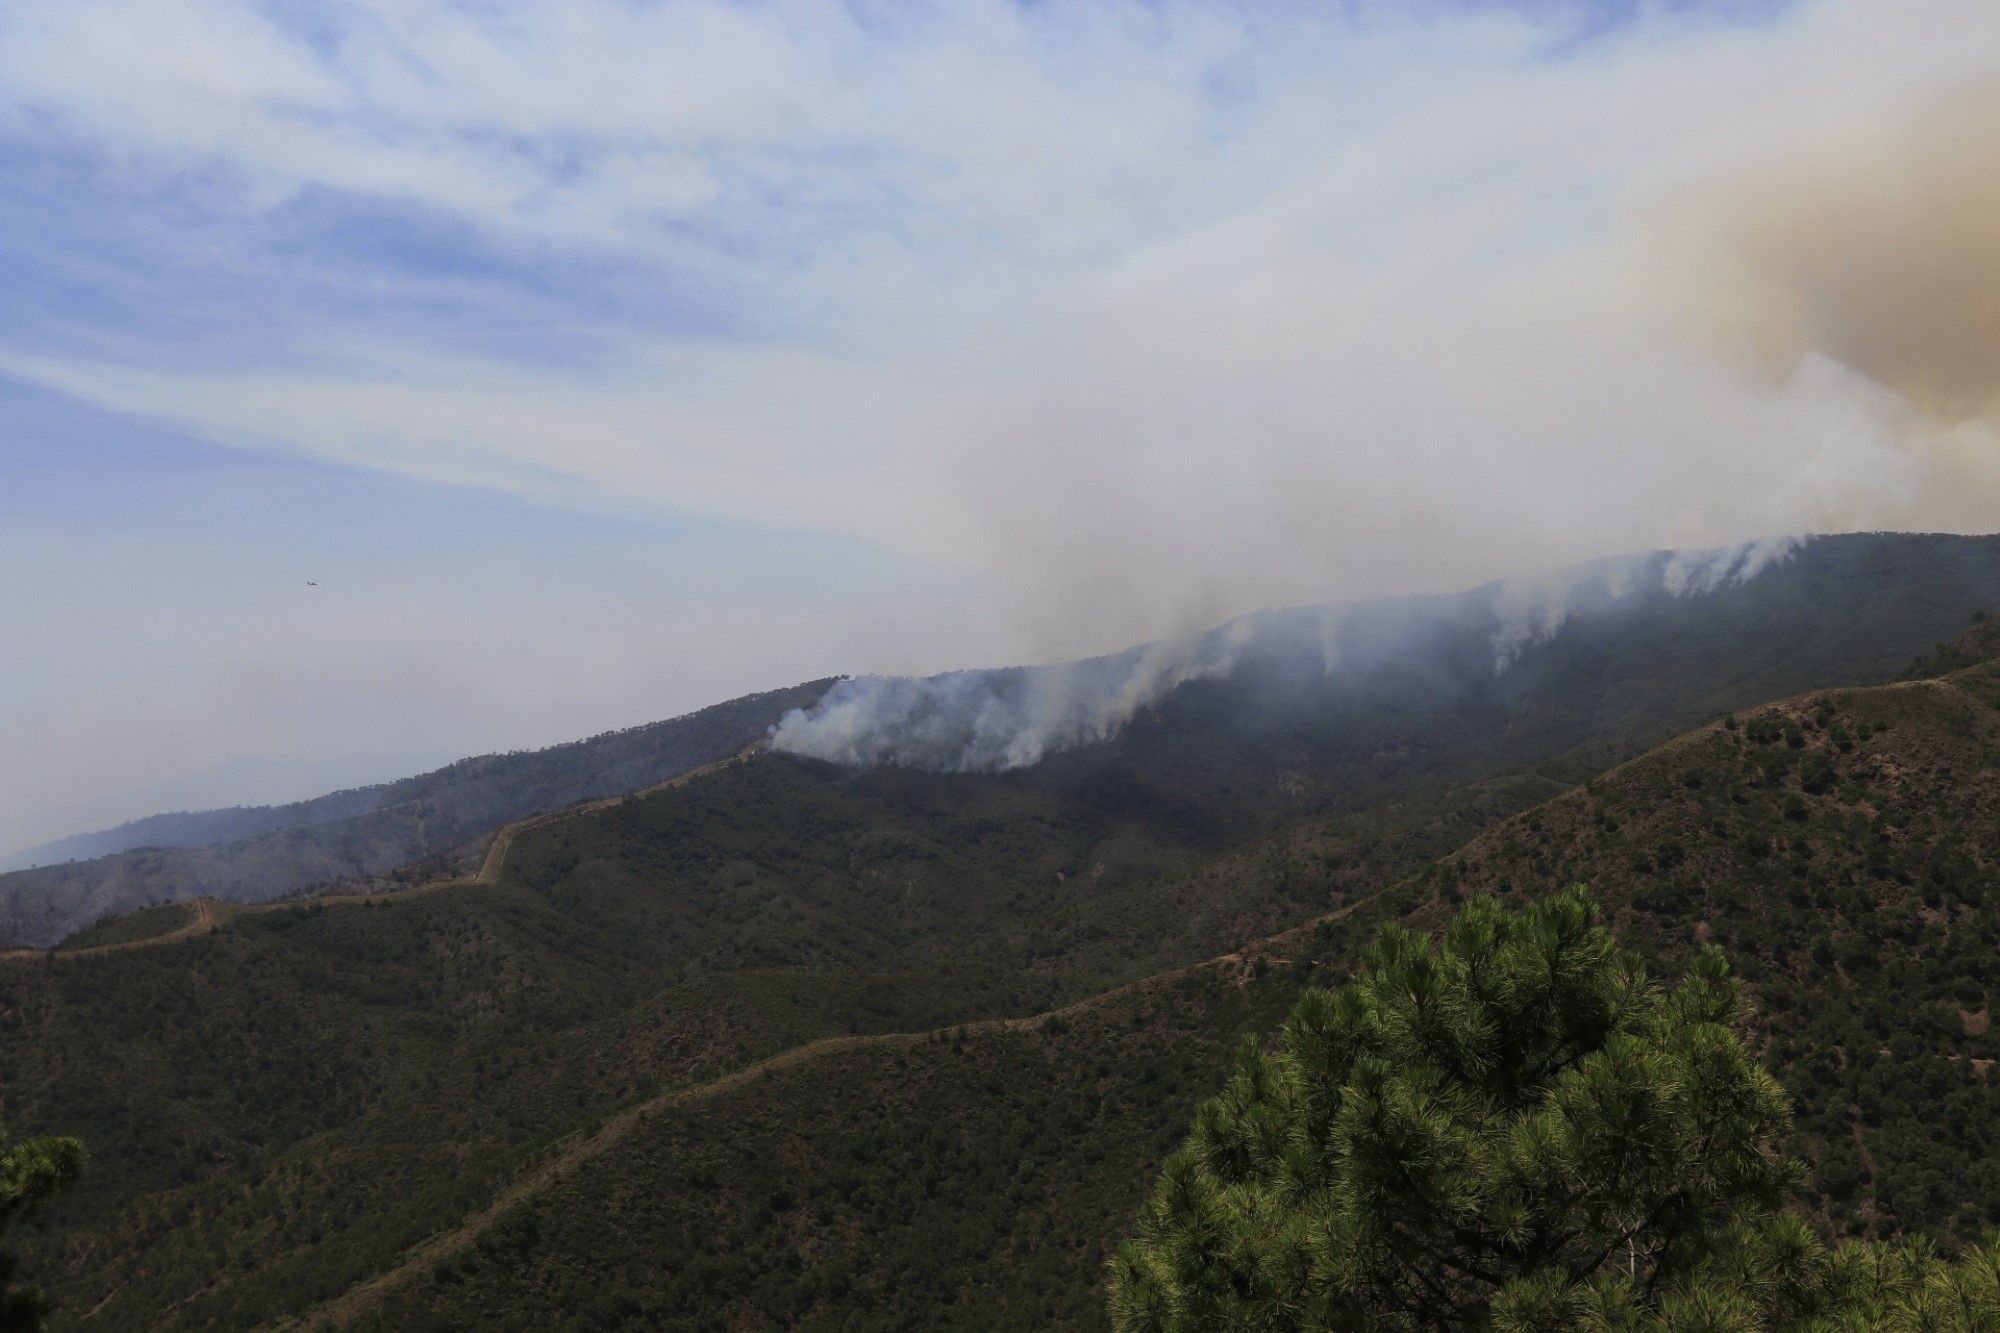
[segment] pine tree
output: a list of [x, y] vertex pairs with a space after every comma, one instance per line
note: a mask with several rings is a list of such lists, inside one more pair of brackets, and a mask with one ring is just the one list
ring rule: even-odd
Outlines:
[[1791, 1119], [1783, 1090], [1747, 1053], [1736, 1031], [1745, 1007], [1720, 951], [1704, 948], [1678, 986], [1663, 988], [1601, 927], [1580, 887], [1513, 915], [1490, 898], [1471, 901], [1436, 942], [1399, 928], [1385, 929], [1350, 985], [1301, 998], [1271, 1049], [1246, 1041], [1223, 1093], [1200, 1108], [1188, 1143], [1166, 1163], [1135, 1238], [1110, 1263], [1111, 1312], [1120, 1333], [1178, 1330], [1673, 1329], [2000, 1328], [2000, 1249], [1988, 1247], [1953, 1268], [1920, 1250], [1828, 1249], [1803, 1221], [1781, 1210], [1803, 1173], [1778, 1151]]
[[[45, 1138], [17, 1144], [0, 1152], [0, 1232], [33, 1212], [39, 1205], [75, 1180], [85, 1158], [81, 1144], [71, 1138]], [[51, 1308], [37, 1285], [16, 1286], [17, 1260], [10, 1253], [0, 1253], [0, 1333], [33, 1333]]]

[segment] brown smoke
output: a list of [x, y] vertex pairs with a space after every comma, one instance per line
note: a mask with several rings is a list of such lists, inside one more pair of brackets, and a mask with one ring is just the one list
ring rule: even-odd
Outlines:
[[1716, 309], [1780, 375], [1814, 352], [1833, 359], [1901, 395], [1938, 429], [2000, 418], [2000, 79], [1952, 94], [1863, 142], [1846, 142], [1741, 187], [1720, 231], [1732, 277]]

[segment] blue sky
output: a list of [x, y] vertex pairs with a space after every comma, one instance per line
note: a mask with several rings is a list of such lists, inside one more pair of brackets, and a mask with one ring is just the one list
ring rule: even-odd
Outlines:
[[[216, 444], [12, 382], [0, 384], [6, 484], [0, 491], [0, 610], [9, 624], [10, 657], [0, 704], [24, 790], [52, 798], [22, 806], [22, 844], [50, 829], [87, 826], [176, 802], [177, 778], [209, 800], [236, 788], [204, 779], [240, 757], [295, 766], [294, 781], [266, 792], [273, 764], [243, 767], [237, 797], [294, 798], [311, 792], [321, 771], [374, 780], [401, 774], [416, 755], [442, 762], [469, 752], [545, 744], [680, 711], [746, 690], [810, 678], [863, 651], [871, 620], [890, 609], [875, 595], [843, 598], [846, 620], [829, 614], [816, 590], [829, 581], [939, 601], [952, 582], [849, 538], [769, 531], [600, 499], [567, 504], [474, 486], [441, 486], [375, 470]], [[73, 787], [49, 790], [45, 779], [79, 738], [104, 747]]]
[[[249, 756], [304, 762], [540, 744], [835, 670], [909, 671], [1096, 651], [1265, 605], [1454, 585], [1632, 546], [1704, 544], [1838, 526], [1979, 526], [1992, 499], [1986, 388], [1947, 343], [1977, 334], [1987, 269], [1887, 273], [1883, 283], [1967, 290], [1966, 306], [1886, 347], [1862, 334], [1884, 293], [1851, 287], [1849, 248], [1908, 248], [1907, 221], [1854, 204], [1831, 229], [1796, 201], [1876, 198], [1888, 179], [1949, 217], [1979, 215], [1951, 182], [1990, 148], [2000, 29], [1988, 5], [1942, 0], [1917, 19], [1885, 0], [1457, 4], [1095, 3], [517, 3], [0, 0], [0, 635], [0, 845], [129, 814], [115, 796]], [[1974, 223], [1924, 251], [1984, 244]]]

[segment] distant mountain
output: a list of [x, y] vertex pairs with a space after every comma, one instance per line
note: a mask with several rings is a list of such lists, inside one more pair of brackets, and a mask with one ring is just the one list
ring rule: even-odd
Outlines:
[[67, 824], [88, 830], [0, 854], [0, 872], [102, 856], [137, 847], [198, 846], [247, 835], [283, 825], [253, 822], [251, 815], [271, 814], [323, 794], [378, 786], [449, 763], [453, 756], [371, 754], [320, 761], [282, 761], [251, 757], [239, 758], [187, 776], [110, 794], [70, 812]]
[[110, 855], [0, 875], [0, 939], [45, 946], [101, 918], [151, 904], [206, 896], [258, 902], [347, 878], [377, 875], [458, 849], [511, 819], [589, 799], [635, 790], [735, 753], [763, 737], [780, 717], [819, 698], [829, 680], [733, 700], [680, 717], [545, 749], [471, 758], [401, 781], [347, 790], [292, 804], [160, 815], [67, 842], [118, 848]]
[[[1967, 1189], [1931, 1190], [1939, 1172], [1973, 1173], [1994, 1109], [1973, 1079], [1991, 1057], [1988, 847], [2000, 839], [1988, 788], [2000, 714], [1962, 679], [1828, 693], [1834, 686], [1889, 679], [2000, 597], [2000, 542], [1877, 536], [1819, 540], [1747, 578], [1674, 575], [1710, 566], [1646, 556], [1651, 585], [1593, 568], [1556, 605], [1514, 588], [1341, 612], [1336, 672], [1317, 646], [1324, 613], [1283, 613], [1240, 641], [1228, 672], [1184, 677], [1109, 733], [1016, 768], [946, 772], [762, 754], [682, 787], [521, 828], [492, 882], [375, 900], [304, 901], [194, 932], [184, 911], [133, 919], [77, 942], [132, 945], [150, 932], [185, 931], [175, 942], [0, 962], [0, 1062], [13, 1132], [80, 1134], [94, 1164], [23, 1258], [69, 1309], [113, 1327], [248, 1326], [326, 1312], [369, 1327], [591, 1326], [1094, 1326], [1101, 1260], [1239, 1032], [1259, 1030], [1307, 980], [1338, 978], [1376, 920], [1425, 921], [1479, 882], [1521, 893], [1576, 873], [1594, 876], [1618, 926], [1663, 959], [1709, 930], [1745, 957], [1777, 1065], [1818, 1098], [1801, 1123], [1857, 1126], [1867, 1148], [1838, 1224], [1957, 1231]], [[1882, 1081], [1892, 1072], [1960, 1111], [1926, 1158], [1930, 1111]], [[1705, 722], [1704, 729], [1613, 769], [1660, 737]], [[1844, 1007], [1834, 988], [1866, 985], [1870, 1008]], [[1871, 1040], [1901, 1063], [1855, 1062]], [[1816, 1016], [1839, 1019], [1827, 1057]]]

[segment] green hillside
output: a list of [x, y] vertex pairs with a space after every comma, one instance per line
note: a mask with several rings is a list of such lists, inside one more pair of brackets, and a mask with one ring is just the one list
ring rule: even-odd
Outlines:
[[197, 915], [196, 907], [184, 901], [143, 908], [107, 919], [66, 938], [59, 947], [66, 949], [82, 949], [125, 944], [152, 939], [187, 926]]
[[1350, 957], [1377, 917], [1365, 912], [1264, 944], [1252, 954], [1143, 983], [1027, 1023], [955, 1028], [833, 1051], [715, 1095], [661, 1108], [605, 1152], [509, 1210], [433, 1266], [413, 1265], [390, 1288], [339, 1308], [361, 1327], [539, 1329], [576, 1321], [586, 1326], [1038, 1329], [1101, 1324], [1100, 1265], [1240, 1033], [1268, 1029], [1304, 985], [1337, 979], [1337, 969], [1312, 960]]
[[1967, 1237], [2000, 1222], [2000, 1082], [1990, 1074], [2000, 1046], [1988, 1019], [2000, 985], [2000, 666], [1990, 660], [1940, 679], [1813, 695], [1713, 725], [1506, 826], [1445, 861], [1433, 881], [1448, 894], [1584, 880], [1615, 892], [1614, 928], [1659, 956], [1679, 955], [1695, 938], [1720, 942], [1751, 986], [1769, 1060], [1785, 1079], [1800, 1110], [1801, 1151], [1812, 1160], [1833, 1223], [1866, 1234], [1915, 1227]]
[[[1794, 1148], [1812, 1161], [1830, 1232], [1874, 1236], [1916, 1231], [1963, 1241], [2000, 1221], [2000, 1092], [1988, 1070], [1999, 1053], [1983, 1019], [2000, 978], [1989, 850], [2000, 845], [1992, 748], [2000, 738], [2000, 665], [1988, 664], [1938, 684], [1841, 691], [1753, 711], [1675, 742], [1517, 819], [1342, 915], [1191, 974], [1144, 984], [1049, 1024], [848, 1050], [698, 1104], [667, 1108], [555, 1187], [523, 1199], [434, 1270], [411, 1270], [373, 1313], [376, 1327], [541, 1327], [570, 1310], [636, 1326], [916, 1327], [941, 1308], [966, 1327], [1099, 1326], [1101, 1264], [1158, 1160], [1184, 1133], [1191, 1101], [1210, 1092], [1237, 1033], [1264, 1030], [1305, 982], [1343, 976], [1373, 923], [1394, 916], [1427, 926], [1475, 888], [1529, 894], [1548, 884], [1589, 879], [1619, 932], [1663, 968], [1680, 966], [1699, 940], [1721, 941], [1749, 982], [1761, 1049], [1781, 1071], [1800, 1113]], [[1817, 888], [1795, 870], [1807, 846]]]
[[[215, 932], [168, 946], [0, 963], [0, 1047], [6, 1058], [5, 1116], [22, 1129], [60, 1122], [91, 1143], [95, 1162], [30, 1258], [71, 1310], [97, 1308], [110, 1323], [249, 1323], [331, 1297], [474, 1210], [568, 1134], [644, 1097], [831, 1034], [907, 1032], [1051, 1007], [1186, 960], [1318, 910], [1346, 881], [1374, 883], [1420, 864], [1481, 826], [1548, 793], [1551, 783], [1525, 778], [1309, 827], [1215, 863], [1121, 839], [1119, 830], [1066, 829], [1003, 782], [970, 783], [945, 809], [904, 809], [809, 766], [766, 758], [519, 842], [518, 879], [363, 906], [306, 904], [238, 917]], [[1094, 891], [1070, 896], [1047, 868], [1070, 854], [1080, 838], [1094, 853], [1073, 878]], [[649, 848], [643, 874], [620, 862]]]
[[[237, 1326], [303, 1315], [384, 1274], [384, 1327], [561, 1308], [565, 1293], [602, 1285], [646, 1324], [679, 1310], [695, 1328], [761, 1309], [844, 1327], [863, 1309], [914, 1324], [951, 1299], [998, 1327], [1098, 1320], [1097, 1263], [1233, 1036], [1270, 1021], [1315, 966], [1339, 973], [1371, 921], [1439, 902], [1482, 877], [1526, 887], [1566, 873], [1539, 832], [1654, 763], [1651, 757], [1583, 792], [1562, 793], [1654, 737], [1773, 692], [1892, 677], [2000, 578], [2000, 547], [1974, 540], [1866, 538], [1818, 543], [1791, 565], [1742, 586], [1571, 622], [1499, 674], [1478, 626], [1334, 691], [1282, 693], [1269, 665], [1182, 688], [1117, 738], [1011, 774], [945, 776], [758, 756], [680, 788], [522, 829], [495, 883], [359, 903], [306, 902], [236, 917], [172, 944], [0, 961], [0, 1114], [21, 1137], [70, 1132], [90, 1144], [94, 1165], [22, 1250], [71, 1323], [119, 1327]], [[1605, 901], [1642, 920], [1635, 936], [1663, 955], [1730, 918], [1690, 915], [1676, 869], [1697, 864], [1695, 833], [1681, 833], [1682, 862], [1644, 872], [1629, 851], [1598, 876]], [[1782, 774], [1742, 787], [1742, 818], [1783, 826], [1809, 750], [1741, 714], [1727, 762]], [[1957, 1229], [1969, 1219], [1885, 1193], [1876, 1173], [1906, 1127], [1887, 1106], [1839, 1223]], [[1336, 910], [1354, 917], [1264, 950], [1265, 965], [1146, 982]], [[1632, 828], [1724, 791], [1684, 782], [1633, 796]], [[594, 1180], [627, 1182], [630, 1247], [587, 1216]], [[799, 1257], [801, 1238], [845, 1237], [850, 1301]], [[1906, 982], [1932, 956], [1890, 933], [1875, 970]], [[498, 1199], [504, 1229], [536, 1216], [534, 1239], [485, 1259], [498, 1232], [472, 1225]], [[654, 1183], [650, 1161], [707, 1160], [701, 1194]], [[1141, 990], [1032, 1029], [993, 1026], [1137, 984]], [[79, 944], [134, 941], [171, 921], [112, 922]], [[843, 1036], [837, 1077], [789, 1051]], [[1781, 575], [1821, 599], [1813, 617], [1761, 584]], [[1471, 838], [1554, 797], [1442, 869], [1418, 873]], [[1926, 734], [1925, 723], [1859, 736], [1856, 755]], [[1780, 897], [1810, 960], [1815, 906]], [[1935, 800], [1978, 769], [1970, 755], [1930, 779]], [[852, 1160], [856, 1118], [879, 1129], [872, 1159]], [[433, 1272], [423, 1258], [454, 1235], [473, 1243]], [[1873, 830], [1830, 820], [1826, 836], [1845, 848]], [[1968, 685], [1949, 683], [1895, 693], [1969, 700]], [[573, 1156], [603, 1126], [622, 1127], [584, 1160]], [[781, 1188], [829, 1216], [773, 1204]], [[571, 1165], [577, 1186], [542, 1190]], [[799, 1186], [770, 1186], [775, 1161]], [[770, 1134], [731, 1138], [755, 1118]], [[747, 1164], [733, 1143], [765, 1145]]]

